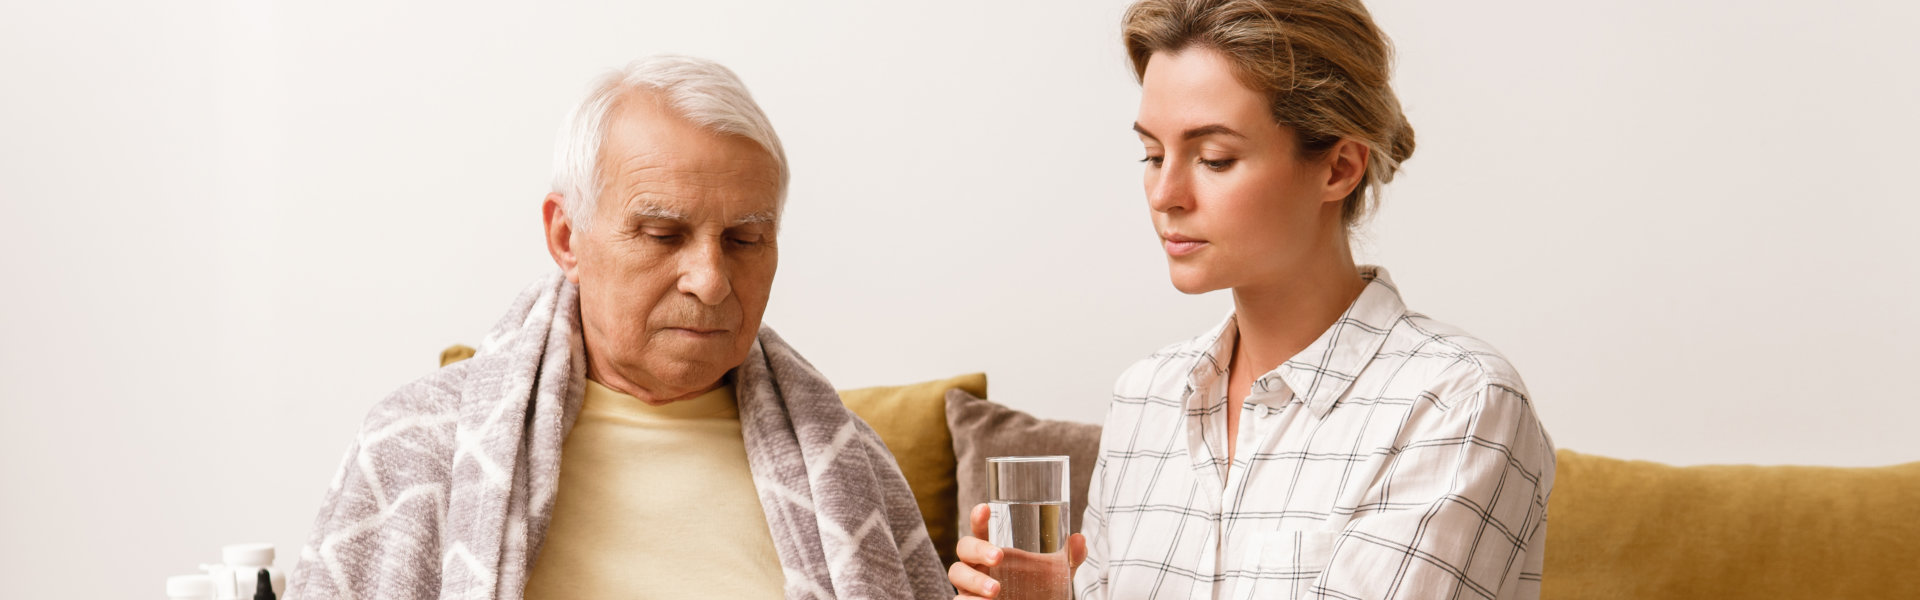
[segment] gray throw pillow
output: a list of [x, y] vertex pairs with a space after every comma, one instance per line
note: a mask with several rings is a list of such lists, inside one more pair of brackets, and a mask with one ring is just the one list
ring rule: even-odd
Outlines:
[[1072, 531], [1080, 532], [1086, 505], [1086, 493], [1098, 453], [1102, 426], [1093, 424], [1041, 419], [1017, 410], [976, 397], [962, 389], [951, 389], [946, 394], [946, 414], [957, 460], [956, 470], [958, 509], [957, 522], [961, 536], [972, 534], [968, 517], [975, 505], [987, 502], [988, 497], [986, 461], [989, 457], [1056, 455], [1068, 455], [1071, 486]]

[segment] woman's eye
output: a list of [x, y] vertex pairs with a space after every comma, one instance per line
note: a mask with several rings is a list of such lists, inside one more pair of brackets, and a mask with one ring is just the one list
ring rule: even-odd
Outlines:
[[1237, 159], [1226, 159], [1214, 160], [1200, 159], [1198, 162], [1209, 169], [1215, 171], [1223, 171], [1232, 165]]
[[1163, 165], [1164, 157], [1160, 156], [1148, 156], [1143, 158], [1140, 162], [1145, 163], [1153, 167], [1159, 167]]

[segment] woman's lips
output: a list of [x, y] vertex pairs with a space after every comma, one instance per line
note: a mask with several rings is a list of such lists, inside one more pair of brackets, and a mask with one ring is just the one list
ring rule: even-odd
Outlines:
[[1209, 242], [1178, 235], [1162, 235], [1163, 246], [1167, 254], [1172, 257], [1180, 257], [1192, 254], [1204, 248]]

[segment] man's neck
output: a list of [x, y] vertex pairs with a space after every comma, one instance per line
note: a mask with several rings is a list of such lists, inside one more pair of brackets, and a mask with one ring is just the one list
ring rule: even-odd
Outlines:
[[682, 387], [676, 388], [666, 385], [662, 382], [650, 382], [654, 385], [646, 385], [621, 376], [614, 370], [602, 367], [589, 359], [587, 378], [607, 388], [632, 397], [651, 406], [664, 406], [675, 402], [697, 398], [727, 384], [729, 378], [724, 376], [706, 386]]

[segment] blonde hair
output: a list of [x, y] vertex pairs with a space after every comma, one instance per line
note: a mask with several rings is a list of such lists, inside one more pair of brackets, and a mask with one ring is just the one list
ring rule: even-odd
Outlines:
[[1246, 86], [1269, 95], [1274, 120], [1296, 132], [1302, 154], [1309, 159], [1323, 158], [1342, 138], [1358, 141], [1369, 147], [1368, 166], [1352, 193], [1343, 201], [1342, 220], [1349, 228], [1367, 217], [1378, 203], [1381, 185], [1388, 182], [1414, 150], [1414, 134], [1389, 83], [1392, 59], [1391, 44], [1359, 0], [1140, 0], [1125, 13], [1123, 39], [1137, 78], [1143, 79], [1149, 58], [1156, 53], [1176, 53], [1196, 46], [1220, 52], [1235, 66], [1237, 78]]

